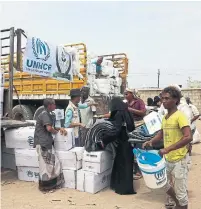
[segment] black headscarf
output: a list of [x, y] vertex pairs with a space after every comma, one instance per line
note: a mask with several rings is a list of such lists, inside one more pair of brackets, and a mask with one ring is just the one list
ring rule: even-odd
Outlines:
[[157, 103], [160, 102], [160, 97], [159, 96], [155, 96], [154, 99], [153, 105], [156, 106], [158, 106]]
[[148, 98], [147, 101], [147, 106], [152, 106], [154, 102], [155, 101], [151, 98]]
[[133, 117], [131, 113], [129, 112], [127, 103], [125, 103], [121, 100], [122, 99], [118, 97], [114, 97], [111, 101], [110, 107], [111, 113], [111, 115], [109, 119], [110, 121], [114, 121], [117, 114], [121, 116], [122, 120], [122, 121], [126, 123], [127, 130], [130, 132], [131, 132], [135, 129]]

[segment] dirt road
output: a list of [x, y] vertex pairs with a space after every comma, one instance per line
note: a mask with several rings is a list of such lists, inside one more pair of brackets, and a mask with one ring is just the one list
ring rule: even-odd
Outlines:
[[[61, 189], [54, 193], [50, 194], [43, 194], [38, 191], [37, 184], [35, 183], [24, 182], [17, 180], [16, 174], [12, 172], [2, 172], [2, 179], [1, 187], [2, 195], [1, 193], [2, 200], [1, 198], [2, 209], [62, 209], [66, 208], [79, 209], [95, 209], [93, 208], [103, 209], [159, 209], [163, 208], [165, 197], [164, 192], [160, 190], [156, 190], [152, 191], [145, 186], [143, 180], [138, 181], [134, 181], [135, 188], [138, 193], [135, 195], [126, 196], [122, 196], [115, 194], [112, 190], [107, 189], [99, 193], [94, 195], [73, 190], [69, 189]], [[189, 174], [189, 196], [190, 200], [189, 209], [201, 209], [201, 144], [193, 145], [193, 154], [192, 158], [193, 164], [191, 170]], [[199, 121], [198, 125], [200, 134], [201, 132], [201, 121]]]

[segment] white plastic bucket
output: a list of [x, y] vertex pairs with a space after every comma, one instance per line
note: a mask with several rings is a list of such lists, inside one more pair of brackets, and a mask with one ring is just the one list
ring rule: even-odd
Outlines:
[[166, 166], [165, 159], [160, 157], [157, 152], [158, 151], [151, 150], [153, 151], [145, 151], [137, 149], [134, 149], [134, 154], [136, 155], [137, 161], [138, 164], [143, 176], [146, 186], [152, 189], [156, 189], [164, 187], [166, 185], [167, 181]]

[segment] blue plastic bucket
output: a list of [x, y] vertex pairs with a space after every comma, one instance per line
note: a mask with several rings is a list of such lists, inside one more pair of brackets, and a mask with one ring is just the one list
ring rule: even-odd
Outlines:
[[153, 189], [164, 187], [167, 182], [167, 177], [165, 163], [165, 159], [160, 156], [156, 150], [152, 150], [146, 151], [138, 149], [134, 149], [133, 151], [136, 157], [137, 161], [138, 164], [143, 176], [146, 186]]

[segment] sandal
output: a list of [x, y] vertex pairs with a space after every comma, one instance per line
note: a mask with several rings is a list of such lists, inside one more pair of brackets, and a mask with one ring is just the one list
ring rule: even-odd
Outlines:
[[51, 193], [53, 193], [57, 190], [53, 189], [52, 190], [46, 191], [40, 191], [44, 194]]
[[173, 203], [166, 203], [165, 206], [166, 209], [174, 209], [175, 208], [175, 204]]
[[137, 173], [133, 176], [134, 180], [138, 180], [142, 178], [143, 176], [141, 174]]

